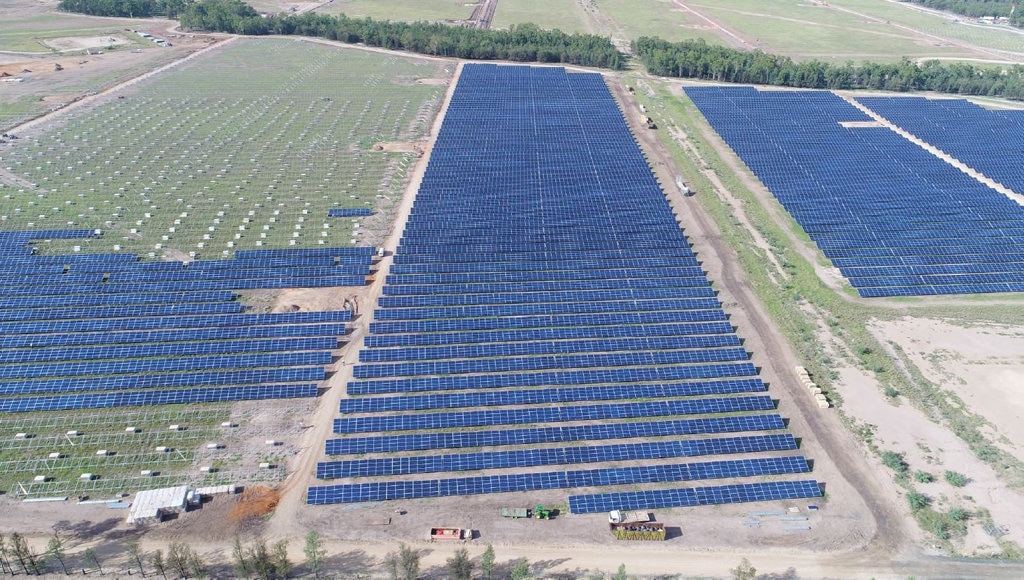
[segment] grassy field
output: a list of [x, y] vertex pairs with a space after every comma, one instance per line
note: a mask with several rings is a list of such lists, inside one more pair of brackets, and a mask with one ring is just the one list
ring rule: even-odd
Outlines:
[[881, 22], [866, 21], [863, 17], [825, 7], [789, 0], [724, 0], [720, 2], [699, 1], [689, 4], [695, 9], [741, 36], [754, 46], [770, 52], [790, 55], [799, 60], [814, 58], [818, 59], [891, 61], [903, 56], [916, 57], [954, 57], [971, 56], [970, 51], [936, 39], [925, 39]]
[[643, 36], [656, 36], [673, 41], [688, 39], [702, 38], [712, 44], [722, 44], [720, 38], [713, 32], [706, 28], [707, 23], [693, 17], [676, 8], [670, 0], [601, 0], [597, 4], [601, 13], [614, 22], [615, 26], [626, 38], [633, 39]]
[[492, 28], [509, 28], [512, 24], [531, 23], [543, 23], [543, 28], [556, 28], [568, 33], [579, 32], [590, 32], [584, 19], [584, 14], [577, 0], [517, 0], [513, 2], [507, 0], [498, 2], [494, 17], [491, 24]]
[[[413, 140], [423, 136], [444, 87], [416, 84], [416, 78], [443, 75], [436, 64], [417, 64], [408, 60], [279, 39], [256, 39], [235, 42], [212, 58], [193, 63], [132, 87], [122, 98], [116, 98], [6, 152], [0, 166], [38, 187], [27, 188], [8, 183], [0, 191], [0, 218], [4, 229], [76, 227], [105, 230], [106, 234], [83, 251], [128, 251], [156, 257], [171, 249], [216, 259], [241, 248], [356, 244], [362, 239], [355, 220], [325, 220], [329, 207], [377, 207], [398, 198], [412, 154], [373, 152], [376, 141]], [[55, 242], [40, 249], [53, 252], [71, 251], [70, 244]]]
[[834, 7], [852, 10], [885, 19], [893, 24], [907, 26], [923, 32], [989, 49], [1024, 53], [1024, 30], [1000, 26], [980, 25], [965, 21], [936, 15], [891, 2], [880, 2], [876, 0], [836, 0], [829, 3]]
[[385, 2], [378, 0], [336, 0], [317, 9], [317, 13], [334, 14], [342, 13], [350, 17], [371, 17], [378, 20], [411, 21], [429, 21], [460, 20], [469, 18], [473, 8], [469, 2], [454, 2], [450, 0], [389, 0]]
[[4, 24], [0, 29], [0, 51], [46, 54], [54, 51], [42, 44], [43, 40], [65, 37], [102, 36], [123, 32], [126, 27], [130, 27], [138, 24], [128, 19], [108, 18], [97, 18], [61, 13], [38, 13], [30, 11], [26, 14], [18, 13], [4, 16]]

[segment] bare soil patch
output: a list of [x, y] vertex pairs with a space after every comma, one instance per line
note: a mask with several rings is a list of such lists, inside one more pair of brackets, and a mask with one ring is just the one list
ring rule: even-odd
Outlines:
[[427, 144], [422, 142], [378, 142], [373, 145], [373, 150], [380, 152], [414, 153], [418, 155], [422, 155]]
[[450, 82], [449, 79], [443, 78], [420, 78], [415, 80], [415, 84], [437, 86], [446, 86]]
[[42, 41], [46, 46], [58, 51], [69, 51], [90, 49], [97, 48], [107, 48], [132, 44], [128, 39], [118, 35], [107, 35], [103, 36], [81, 37], [67, 37], [48, 39]]

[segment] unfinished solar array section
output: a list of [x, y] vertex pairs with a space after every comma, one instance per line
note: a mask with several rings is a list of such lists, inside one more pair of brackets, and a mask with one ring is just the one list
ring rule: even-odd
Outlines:
[[[754, 499], [766, 499], [757, 484], [765, 478], [799, 485], [771, 488], [772, 499], [820, 495], [816, 482], [800, 478], [810, 470], [745, 352], [599, 74], [567, 74], [563, 69], [470, 64], [463, 69], [362, 350], [326, 452], [332, 459], [318, 464], [317, 477], [341, 482], [308, 488], [308, 503], [322, 504], [554, 489], [612, 493], [612, 504], [625, 486], [659, 492], [646, 508], [680, 505], [694, 491], [677, 486], [682, 481], [725, 480]], [[579, 513], [610, 501], [604, 494], [574, 496], [569, 503]], [[700, 497], [738, 497], [711, 493]]]
[[[738, 154], [863, 297], [1010, 292], [1024, 292], [1024, 211], [1019, 205], [883, 125], [829, 91], [758, 91], [752, 87], [687, 87], [685, 91], [724, 140]], [[1019, 161], [1024, 150], [1024, 124], [1019, 113], [988, 112], [963, 100], [928, 101], [922, 98], [857, 98], [869, 109], [969, 166], [1019, 192], [1024, 192], [1024, 175]]]
[[31, 240], [90, 237], [91, 230], [0, 232], [0, 413], [316, 396], [319, 384], [352, 315], [343, 309], [321, 312], [247, 313], [245, 305], [236, 298], [242, 289], [363, 285], [372, 260], [373, 248], [326, 248], [241, 251], [231, 260], [212, 260], [144, 262], [132, 254], [82, 254], [43, 256], [33, 254]]

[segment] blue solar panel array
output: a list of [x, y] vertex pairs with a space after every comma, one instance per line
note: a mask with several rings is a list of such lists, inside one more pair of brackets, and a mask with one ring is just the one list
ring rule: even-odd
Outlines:
[[[846, 121], [870, 122], [874, 119], [834, 94], [822, 91], [761, 91], [748, 87], [703, 86], [684, 89], [713, 127], [753, 171], [863, 297], [906, 296], [1024, 291], [1024, 208], [888, 128], [867, 123], [843, 126]], [[858, 102], [979, 171], [1020, 192], [1024, 191], [1024, 176], [1019, 159], [1024, 150], [1024, 124], [959, 100], [931, 100], [907, 97], [887, 98], [858, 98]]]
[[0, 232], [0, 413], [317, 396], [317, 387], [352, 316], [349, 311], [248, 314], [244, 303], [236, 301], [238, 289], [364, 285], [371, 266], [374, 248], [328, 248], [239, 252], [237, 259], [182, 262], [142, 262], [136, 255], [118, 254], [33, 255], [32, 240], [93, 237], [92, 230]]
[[[317, 504], [580, 487], [652, 484], [710, 478], [783, 477], [810, 469], [785, 425], [709, 282], [600, 75], [567, 73], [564, 69], [468, 64], [463, 68], [380, 299], [334, 427], [338, 437], [327, 441], [326, 455], [372, 455], [319, 463], [316, 476], [341, 482], [309, 488], [307, 502]], [[672, 458], [716, 454], [754, 455], [703, 464], [670, 464]], [[604, 463], [596, 470], [523, 473], [528, 467]], [[478, 477], [449, 477], [445, 473], [484, 470]], [[618, 467], [619, 461], [641, 461], [644, 467]], [[436, 450], [466, 449], [466, 453], [438, 454]]]
[[368, 208], [333, 208], [328, 210], [328, 217], [355, 217], [368, 216], [372, 215], [372, 210]]

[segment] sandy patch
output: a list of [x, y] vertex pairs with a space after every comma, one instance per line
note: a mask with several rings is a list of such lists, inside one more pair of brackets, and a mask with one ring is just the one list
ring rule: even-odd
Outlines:
[[931, 381], [942, 386], [961, 398], [971, 410], [983, 416], [992, 426], [995, 442], [1019, 459], [1024, 460], [1024, 449], [1020, 445], [1024, 440], [1024, 391], [1019, 387], [1024, 381], [1024, 328], [992, 324], [967, 328], [940, 320], [905, 318], [894, 321], [875, 321], [870, 328], [882, 341], [899, 344], [911, 361]]
[[129, 40], [120, 36], [108, 35], [104, 36], [80, 37], [65, 37], [43, 40], [42, 43], [48, 47], [60, 51], [65, 51], [82, 50], [94, 48], [102, 48], [132, 44]]
[[449, 83], [449, 79], [443, 78], [420, 78], [415, 80], [416, 84], [424, 85], [441, 86], [445, 86]]
[[420, 142], [378, 142], [373, 145], [373, 150], [380, 152], [394, 152], [423, 154], [427, 144]]

